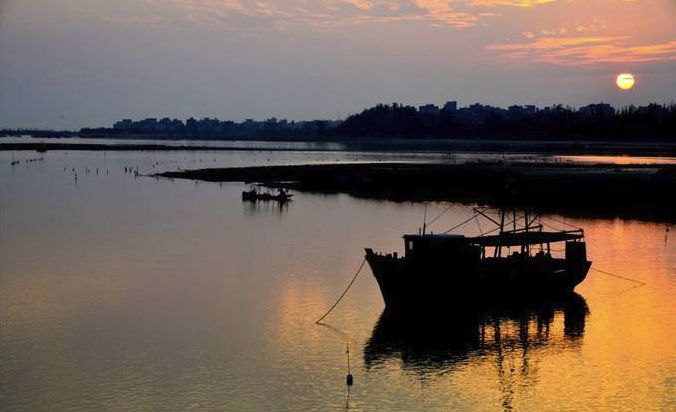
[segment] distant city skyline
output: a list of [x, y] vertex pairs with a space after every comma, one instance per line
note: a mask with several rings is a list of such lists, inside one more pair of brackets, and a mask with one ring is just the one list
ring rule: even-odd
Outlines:
[[[411, 105], [404, 102], [379, 103], [376, 105], [398, 105], [402, 107], [411, 107], [422, 116], [435, 116], [441, 113], [448, 113], [479, 114], [481, 118], [490, 112], [503, 115], [516, 114], [534, 115], [538, 112], [562, 109], [584, 114], [603, 113], [611, 116], [625, 109], [633, 108], [638, 109], [648, 109], [657, 104], [614, 106], [605, 102], [590, 103], [576, 107], [559, 104], [544, 106], [528, 104], [523, 105], [515, 104], [507, 106], [495, 106], [478, 102], [462, 105], [456, 100], [449, 100], [442, 104], [428, 103], [417, 106]], [[92, 126], [90, 128], [109, 128], [119, 130], [127, 130], [137, 128], [156, 132], [169, 131], [187, 126], [191, 123], [202, 123], [210, 126], [214, 122], [222, 124], [230, 124], [251, 125], [256, 127], [268, 124], [284, 125], [291, 129], [300, 128], [305, 124], [316, 122], [325, 122], [328, 126], [335, 127], [351, 116], [360, 114], [364, 111], [358, 111], [341, 118], [294, 119], [280, 118], [273, 116], [258, 118], [234, 119], [204, 116], [170, 117], [166, 116], [148, 117], [132, 117], [116, 120], [112, 123]], [[657, 105], [666, 112], [671, 108], [676, 107], [676, 101], [669, 104]], [[31, 128], [2, 128], [6, 130]], [[375, 106], [363, 109], [371, 110]]]
[[[279, 118], [292, 120], [343, 119], [375, 104], [397, 102], [419, 106], [431, 103], [441, 105], [450, 97], [460, 102], [480, 102], [494, 106], [563, 104], [575, 107], [602, 101], [617, 107], [652, 103], [667, 104], [676, 99], [676, 2], [669, 0], [341, 0], [255, 2], [242, 0], [115, 0], [9, 0], [0, 2], [0, 128], [28, 127], [62, 129], [109, 125], [120, 119], [211, 117], [233, 120]], [[630, 91], [618, 90], [614, 80], [619, 73], [634, 73], [637, 85]]]
[[[666, 105], [627, 106], [618, 110], [608, 103], [589, 104], [576, 109], [560, 105], [541, 107], [533, 105], [511, 105], [507, 109], [476, 103], [464, 107], [458, 106], [457, 101], [448, 101], [442, 106], [427, 104], [416, 107], [398, 103], [376, 105], [343, 120], [332, 120], [320, 119], [297, 121], [273, 118], [262, 120], [247, 119], [242, 122], [207, 117], [199, 119], [192, 117], [185, 120], [167, 118], [123, 119], [116, 122], [110, 127], [83, 128], [76, 132], [39, 130], [35, 131], [25, 130], [19, 133], [35, 136], [138, 138], [143, 137], [153, 138], [218, 139], [256, 138], [295, 139], [349, 139], [363, 137], [375, 137], [388, 138], [396, 137], [419, 138], [431, 137], [450, 138], [488, 136], [515, 137], [530, 139], [554, 138], [564, 136], [588, 137], [608, 140], [634, 138], [640, 135], [641, 139], [673, 139], [676, 122], [676, 104]], [[13, 135], [17, 131], [1, 130], [2, 134]]]
[[[531, 114], [544, 110], [554, 109], [562, 104], [543, 106], [528, 104], [514, 104], [507, 106], [495, 106], [479, 102], [462, 105], [456, 100], [447, 100], [443, 104], [427, 103], [417, 106], [408, 104], [404, 102], [380, 102], [379, 105], [386, 105], [395, 104], [414, 108], [422, 115], [435, 115], [440, 112], [473, 111], [485, 111], [508, 112], [521, 111]], [[184, 118], [173, 118], [165, 116], [158, 117], [132, 118], [119, 119], [112, 124], [113, 128], [128, 126], [132, 122], [154, 121], [159, 122], [179, 122], [184, 125], [191, 121], [204, 121], [215, 120], [224, 122], [247, 123], [251, 122], [258, 123], [303, 123], [315, 121], [326, 121], [334, 123], [338, 123], [355, 114], [359, 114], [361, 110], [340, 118], [293, 119], [279, 118], [274, 116], [259, 118], [233, 119], [214, 117], [189, 116]], [[632, 106], [641, 107], [640, 105], [629, 105], [617, 107], [605, 102], [597, 102], [581, 105], [577, 107], [561, 105], [565, 108], [570, 108], [575, 111], [586, 112], [599, 108], [612, 114], [619, 110]], [[110, 125], [97, 125], [105, 128]], [[663, 105], [668, 106], [676, 104], [672, 103]]]

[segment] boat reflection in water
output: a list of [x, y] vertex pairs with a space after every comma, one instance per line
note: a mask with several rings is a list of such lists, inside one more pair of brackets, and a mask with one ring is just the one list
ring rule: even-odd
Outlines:
[[513, 410], [516, 397], [524, 385], [529, 386], [538, 380], [538, 366], [542, 358], [553, 352], [574, 350], [581, 347], [589, 309], [583, 297], [575, 292], [565, 298], [554, 300], [515, 304], [499, 304], [488, 306], [465, 307], [461, 316], [458, 311], [444, 312], [445, 316], [414, 316], [408, 311], [404, 315], [393, 313], [385, 308], [364, 348], [364, 364], [367, 370], [399, 364], [403, 372], [417, 377], [422, 383], [431, 378], [436, 379], [470, 365], [488, 365], [488, 375], [495, 375], [499, 399], [504, 410]]
[[259, 215], [282, 216], [287, 215], [289, 211], [289, 207], [291, 202], [265, 202], [252, 201], [248, 202], [243, 202], [243, 207], [246, 214], [252, 216]]
[[520, 373], [527, 374], [527, 366], [531, 352], [543, 347], [552, 348], [560, 345], [568, 348], [572, 345], [581, 345], [589, 309], [584, 298], [575, 292], [564, 298], [553, 300], [513, 303], [500, 303], [465, 306], [462, 311], [443, 312], [444, 316], [416, 316], [409, 312], [404, 314], [391, 312], [387, 309], [382, 313], [364, 349], [364, 365], [369, 369], [393, 360], [400, 361], [403, 370], [424, 374], [429, 373], [437, 374], [452, 370], [456, 364], [470, 361], [474, 358], [495, 356], [499, 374], [503, 368], [504, 351], [519, 352], [523, 359]]

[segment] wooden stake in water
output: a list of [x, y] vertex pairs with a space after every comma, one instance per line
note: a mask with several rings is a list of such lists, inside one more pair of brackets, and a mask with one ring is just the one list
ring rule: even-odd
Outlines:
[[346, 345], [347, 366], [348, 373], [346, 378], [346, 382], [348, 386], [352, 386], [353, 384], [353, 375], [351, 374], [350, 367], [349, 347], [349, 342], [347, 342]]

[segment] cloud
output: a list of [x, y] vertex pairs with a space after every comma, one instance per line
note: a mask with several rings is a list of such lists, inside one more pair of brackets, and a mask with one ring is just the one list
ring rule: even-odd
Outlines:
[[676, 61], [676, 39], [658, 43], [640, 44], [636, 45], [628, 44], [632, 37], [628, 36], [570, 36], [568, 37], [541, 37], [525, 43], [500, 44], [486, 46], [485, 49], [499, 59], [535, 62], [566, 66], [591, 66], [610, 63], [637, 63], [667, 61]]
[[466, 27], [473, 26], [479, 18], [477, 16], [464, 12], [455, 11], [451, 6], [449, 1], [441, 0], [413, 0], [413, 3], [419, 8], [425, 11], [425, 16], [433, 20], [446, 23], [453, 26], [460, 27]]
[[527, 8], [554, 2], [557, 0], [469, 0], [468, 3], [469, 6], [478, 7], [489, 7], [506, 6]]
[[367, 10], [371, 9], [374, 5], [374, 3], [370, 1], [364, 0], [344, 0], [344, 2], [349, 4], [359, 9], [363, 10]]
[[539, 31], [530, 31], [522, 32], [523, 36], [529, 38], [535, 38], [538, 34], [542, 36], [550, 36], [567, 35], [574, 32], [581, 33], [595, 33], [603, 31], [607, 29], [607, 25], [603, 20], [595, 19], [589, 24], [579, 24], [567, 27], [563, 26], [545, 29], [541, 29]]
[[[144, 0], [166, 11], [167, 6], [175, 10], [166, 21], [172, 23], [181, 22], [189, 24], [201, 24], [213, 26], [245, 28], [271, 24], [277, 27], [298, 25], [330, 27], [372, 23], [389, 23], [407, 21], [420, 21], [460, 28], [474, 26], [482, 16], [466, 10], [462, 11], [456, 9], [456, 4], [462, 6], [463, 1], [453, 0], [283, 0], [274, 1], [228, 0]], [[157, 22], [157, 16], [153, 16], [153, 21]]]
[[[600, 36], [607, 27], [605, 21], [594, 19], [590, 24], [582, 24], [574, 19], [565, 19], [572, 14], [583, 16], [592, 0], [461, 0], [141, 0], [152, 7], [143, 8], [144, 14], [110, 18], [104, 20], [141, 25], [145, 22], [149, 25], [185, 26], [198, 29], [233, 30], [245, 35], [256, 31], [281, 30], [294, 27], [320, 29], [333, 29], [361, 25], [380, 25], [409, 22], [414, 22], [440, 28], [494, 27], [520, 33], [531, 42], [520, 45], [521, 52], [501, 50], [500, 45], [488, 46], [488, 51], [501, 52], [506, 56], [519, 56], [532, 48], [538, 49], [538, 42], [547, 42], [539, 38], [549, 38], [583, 36]], [[622, 8], [623, 14], [614, 13], [622, 2], [618, 0], [594, 0], [597, 9], [602, 6], [614, 11], [603, 18], [610, 18], [609, 25], [618, 27], [618, 21], [624, 21], [626, 13], [636, 13], [635, 7]], [[540, 26], [558, 20], [567, 25], [561, 27], [545, 28]], [[506, 7], [516, 9], [509, 19], [501, 17]], [[616, 34], [625, 34], [637, 25], [626, 25], [622, 24], [623, 30]], [[538, 6], [557, 3], [556, 8]], [[631, 34], [638, 37], [645, 37], [635, 31]]]

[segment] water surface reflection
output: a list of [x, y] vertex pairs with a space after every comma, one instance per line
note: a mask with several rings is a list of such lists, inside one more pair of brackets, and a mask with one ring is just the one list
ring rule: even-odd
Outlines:
[[539, 364], [540, 349], [581, 347], [589, 308], [582, 295], [575, 293], [559, 300], [522, 303], [502, 303], [494, 305], [477, 307], [463, 306], [451, 314], [402, 316], [383, 311], [364, 347], [364, 365], [367, 370], [382, 367], [391, 362], [396, 362], [404, 372], [415, 374], [423, 382], [430, 376], [434, 378], [454, 371], [456, 367], [469, 363], [490, 361], [494, 364], [495, 376], [499, 384], [503, 409], [512, 410], [515, 387], [526, 384], [532, 379], [537, 379], [537, 370], [532, 374], [533, 365]]
[[399, 359], [403, 368], [423, 373], [428, 372], [439, 373], [451, 368], [459, 361], [475, 356], [484, 356], [488, 353], [499, 354], [507, 348], [517, 348], [523, 351], [525, 360], [528, 351], [546, 345], [581, 343], [589, 310], [585, 299], [576, 293], [562, 300], [525, 303], [502, 304], [491, 307], [464, 307], [463, 311], [447, 315], [407, 316], [393, 315], [384, 311], [375, 325], [372, 333], [364, 348], [364, 363], [368, 369], [393, 359]]
[[[429, 217], [447, 211], [431, 230], [444, 230], [472, 216], [472, 205], [399, 203], [365, 200], [343, 195], [297, 194], [282, 215], [273, 204], [250, 208], [240, 198], [245, 185], [200, 183], [136, 178], [124, 167], [146, 172], [161, 168], [193, 167], [208, 161], [226, 166], [253, 165], [253, 156], [235, 152], [213, 156], [205, 153], [66, 153], [49, 151], [41, 162], [25, 162], [36, 154], [15, 154], [23, 163], [12, 166], [13, 154], [0, 152], [0, 410], [16, 410], [336, 410], [345, 407], [345, 343], [350, 342], [355, 380], [349, 399], [350, 410], [565, 410], [674, 410], [675, 348], [672, 327], [676, 321], [676, 247], [664, 224], [616, 219], [560, 219], [585, 228], [589, 255], [596, 268], [647, 283], [644, 287], [594, 270], [576, 290], [584, 298], [565, 305], [486, 309], [461, 328], [447, 318], [400, 326], [379, 318], [384, 305], [376, 282], [367, 269], [327, 321], [334, 329], [314, 325], [350, 280], [362, 260], [364, 247], [402, 252], [400, 234], [418, 230], [426, 209]], [[279, 152], [271, 162], [321, 161], [303, 154]], [[464, 234], [475, 237], [481, 228], [468, 226]]]

